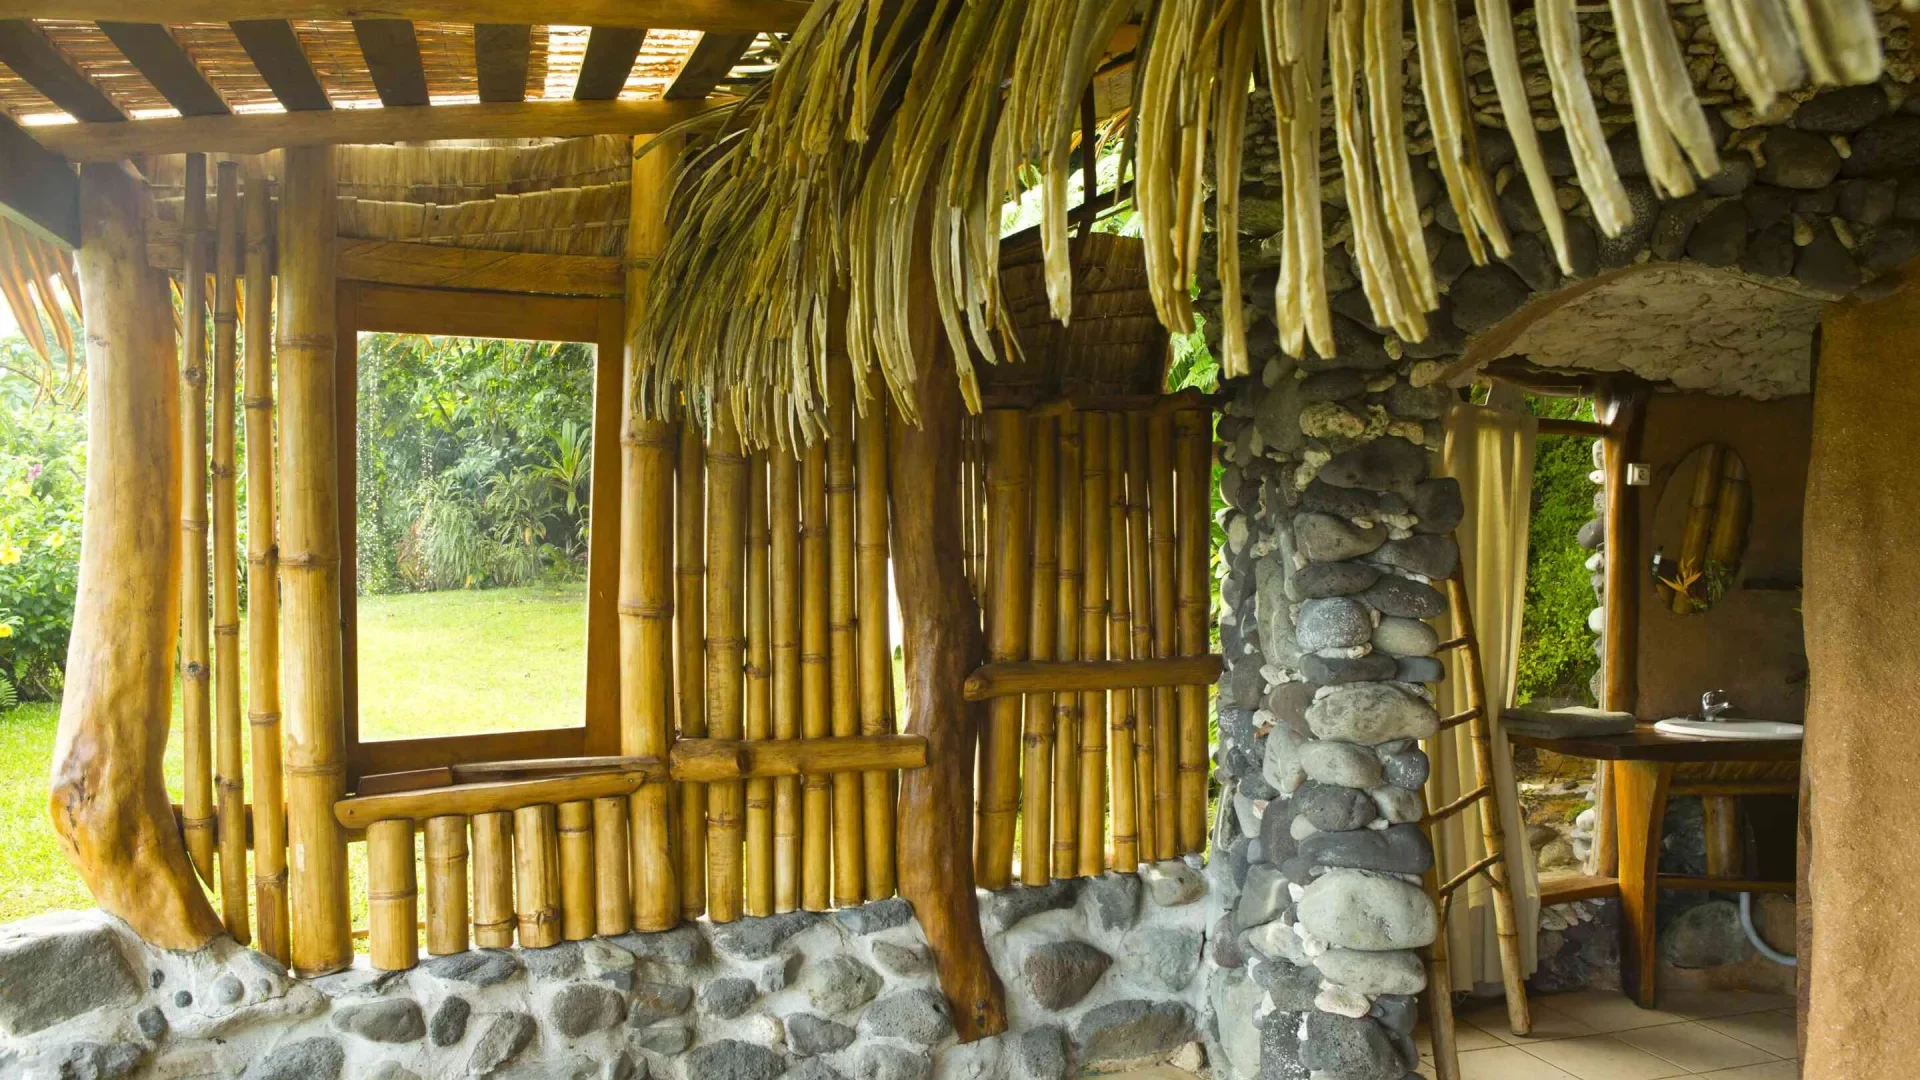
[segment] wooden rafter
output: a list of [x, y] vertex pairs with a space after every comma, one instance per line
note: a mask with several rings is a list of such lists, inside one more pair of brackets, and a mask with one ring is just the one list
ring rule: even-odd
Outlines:
[[423, 61], [412, 21], [402, 19], [361, 19], [353, 21], [354, 31], [382, 104], [389, 107], [422, 106], [430, 104]]
[[475, 57], [480, 99], [484, 102], [517, 102], [525, 100], [532, 39], [532, 27], [528, 24], [476, 24], [475, 29]]
[[626, 83], [645, 37], [647, 30], [639, 28], [595, 26], [591, 30], [573, 94], [574, 100], [610, 100], [618, 97]]
[[[536, 6], [519, 0], [397, 0], [379, 7], [379, 15], [416, 22], [487, 23], [521, 23], [536, 15], [540, 23], [735, 32], [743, 31], [792, 32], [810, 7], [807, 0], [556, 0]], [[353, 20], [369, 13], [362, 0], [180, 0], [167, 6], [167, 22], [175, 24], [262, 19]], [[138, 21], [152, 19], [155, 10], [149, 0], [0, 0], [0, 18], [48, 18]]]
[[34, 129], [36, 141], [73, 161], [109, 161], [136, 155], [190, 152], [254, 154], [295, 145], [501, 138], [557, 138], [601, 134], [651, 134], [725, 104], [730, 98], [700, 102], [676, 102], [628, 100], [488, 103], [399, 108], [339, 109], [322, 112], [152, 119], [124, 124], [51, 125]]
[[26, 19], [0, 19], [0, 61], [55, 104], [78, 120], [90, 122], [114, 122], [128, 119], [127, 114], [36, 26]]
[[73, 169], [61, 156], [43, 148], [8, 117], [0, 115], [0, 215], [25, 226], [39, 237], [75, 249], [80, 243], [78, 180]]
[[664, 97], [670, 100], [697, 100], [707, 97], [753, 44], [757, 35], [750, 33], [709, 33], [704, 34], [664, 93]]
[[234, 20], [230, 27], [283, 107], [291, 111], [327, 110], [333, 106], [290, 22], [283, 19]]
[[232, 110], [167, 27], [160, 23], [101, 21], [98, 26], [122, 53], [183, 116], [230, 115]]

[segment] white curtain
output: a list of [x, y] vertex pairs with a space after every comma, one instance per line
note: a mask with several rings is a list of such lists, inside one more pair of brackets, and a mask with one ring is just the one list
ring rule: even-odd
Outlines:
[[[1512, 703], [1520, 646], [1537, 423], [1520, 402], [1498, 390], [1488, 406], [1457, 404], [1447, 418], [1441, 474], [1459, 479], [1466, 511], [1457, 531], [1470, 608], [1476, 626], [1488, 702], [1497, 710]], [[1496, 722], [1492, 755], [1517, 915], [1523, 973], [1532, 974], [1537, 964], [1538, 888], [1527, 833], [1519, 808], [1510, 747]], [[1454, 989], [1464, 991], [1502, 982], [1491, 892], [1484, 875], [1479, 875], [1455, 895], [1446, 932]], [[1464, 724], [1434, 739], [1427, 805], [1442, 806], [1478, 785], [1468, 728]], [[1442, 883], [1480, 859], [1486, 851], [1477, 810], [1456, 815], [1433, 830], [1438, 874]], [[1438, 711], [1443, 717], [1466, 709], [1465, 650], [1453, 650], [1442, 657], [1448, 676], [1436, 689]], [[1451, 636], [1448, 618], [1435, 621], [1443, 637]]]

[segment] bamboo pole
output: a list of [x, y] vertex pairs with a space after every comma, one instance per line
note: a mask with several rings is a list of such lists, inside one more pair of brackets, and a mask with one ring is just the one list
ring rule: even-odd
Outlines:
[[368, 866], [368, 939], [370, 964], [378, 970], [408, 970], [417, 964], [418, 911], [412, 822], [405, 819], [378, 821], [367, 828]]
[[[876, 372], [864, 415], [858, 418], [853, 448], [856, 458], [856, 509], [857, 639], [860, 699], [859, 731], [863, 736], [888, 735], [896, 732], [888, 580], [889, 485], [887, 471], [888, 392]], [[861, 774], [865, 896], [870, 901], [892, 896], [896, 890], [895, 849], [896, 775], [890, 771], [876, 770]]]
[[507, 810], [472, 815], [473, 943], [477, 948], [507, 948], [513, 945], [515, 924], [513, 860], [513, 814]]
[[[1024, 412], [1013, 409], [996, 409], [987, 414], [987, 536], [982, 548], [991, 553], [986, 580], [986, 644], [989, 662], [1007, 662], [1024, 658], [1027, 650], [1030, 582], [1027, 577], [1029, 525], [1029, 434]], [[976, 884], [988, 891], [1010, 885], [1015, 822], [1020, 792], [1019, 763], [1023, 709], [1017, 698], [998, 698], [989, 704], [987, 723], [981, 730], [977, 806]]]
[[[1056, 423], [1052, 416], [1037, 414], [1030, 416], [1032, 485], [1029, 627], [1028, 654], [1038, 660], [1052, 660], [1056, 649], [1058, 589], [1057, 441]], [[1051, 879], [1051, 864], [1055, 695], [1049, 692], [1027, 694], [1024, 700], [1025, 726], [1022, 778], [1021, 881], [1029, 886], [1046, 885]]]
[[436, 956], [464, 952], [468, 947], [468, 855], [467, 818], [459, 815], [446, 815], [428, 819], [425, 826], [425, 851], [427, 886], [427, 952]]
[[[1155, 660], [1151, 630], [1151, 588], [1149, 544], [1149, 485], [1147, 416], [1140, 412], [1126, 413], [1128, 579], [1131, 655], [1140, 660]], [[1157, 782], [1155, 714], [1156, 691], [1145, 687], [1133, 693], [1136, 743], [1136, 807], [1141, 861], [1151, 861], [1158, 856], [1157, 812], [1154, 797]]]
[[[1210, 414], [1190, 409], [1175, 412], [1179, 529], [1178, 552], [1178, 648], [1181, 655], [1197, 656], [1209, 650], [1211, 535]], [[1179, 735], [1178, 766], [1179, 846], [1182, 853], [1200, 853], [1206, 846], [1208, 793], [1207, 687], [1189, 684], [1177, 687]]]
[[[1172, 450], [1172, 417], [1161, 412], [1147, 418], [1147, 453], [1149, 477], [1152, 648], [1155, 659], [1174, 656], [1175, 565], [1174, 502]], [[1176, 804], [1177, 757], [1175, 693], [1171, 687], [1155, 689], [1154, 705], [1155, 782], [1154, 802], [1157, 859], [1171, 859], [1180, 854]]]
[[973, 471], [972, 434], [977, 418], [966, 415], [961, 421], [959, 443], [960, 447], [958, 496], [960, 507], [960, 547], [963, 571], [970, 589], [978, 596], [979, 589], [974, 570], [974, 545], [973, 524], [978, 512]]
[[[828, 579], [829, 575], [826, 476], [827, 452], [823, 441], [808, 446], [802, 465], [803, 500], [801, 660], [803, 738], [811, 740], [831, 735], [830, 703]], [[831, 779], [825, 772], [806, 773], [803, 783], [802, 905], [808, 910], [821, 911], [830, 907], [831, 833]]]
[[[770, 491], [770, 548], [769, 571], [771, 598], [772, 727], [774, 740], [795, 740], [799, 737], [801, 713], [799, 459], [785, 448], [772, 452]], [[800, 828], [800, 779], [796, 776], [774, 780], [773, 835], [773, 905], [775, 912], [791, 912], [800, 906], [801, 833]]]
[[[1069, 411], [1059, 418], [1058, 485], [1055, 509], [1059, 550], [1057, 589], [1055, 659], [1068, 662], [1079, 658], [1083, 550], [1081, 522], [1083, 476], [1081, 414]], [[1070, 878], [1078, 873], [1079, 797], [1080, 767], [1079, 763], [1081, 695], [1077, 693], [1056, 693], [1053, 831], [1051, 874], [1056, 878]]]
[[595, 935], [596, 913], [593, 801], [569, 801], [558, 805], [561, 929], [563, 939], [571, 941], [583, 940]]
[[[690, 414], [681, 421], [677, 473], [676, 535], [678, 694], [678, 738], [698, 738], [707, 735], [706, 582], [706, 506], [705, 447], [698, 422]], [[692, 919], [706, 910], [706, 823], [708, 792], [704, 785], [679, 784], [678, 844], [674, 853], [679, 876], [682, 916]]]
[[[838, 737], [859, 733], [859, 684], [855, 566], [856, 532], [856, 488], [852, 406], [853, 386], [849, 362], [837, 359], [830, 362], [827, 447], [829, 660], [831, 730]], [[863, 846], [864, 842], [862, 785], [858, 775], [833, 774], [833, 896], [837, 906], [859, 904], [864, 896]]]
[[[732, 411], [721, 407], [714, 411], [708, 449], [707, 596], [707, 733], [718, 739], [740, 739], [744, 731], [744, 556], [749, 472]], [[729, 922], [741, 916], [744, 785], [738, 780], [715, 783], [708, 787], [707, 846], [707, 913], [713, 922]]]
[[206, 231], [206, 157], [202, 153], [187, 155], [182, 227], [184, 266], [181, 278], [183, 350], [180, 390], [183, 404], [180, 416], [182, 426], [181, 485], [184, 500], [180, 524], [182, 533], [180, 658], [184, 773], [183, 827], [188, 853], [202, 880], [214, 884], [215, 812], [213, 801], [211, 727], [209, 695], [208, 510], [206, 276], [204, 235]]
[[333, 249], [337, 235], [332, 148], [299, 147], [286, 150], [281, 182], [278, 254], [279, 283], [277, 338], [281, 393], [282, 561], [286, 791], [291, 874], [289, 902], [293, 969], [302, 975], [318, 975], [345, 967], [352, 961], [344, 836], [334, 817], [333, 804], [343, 795], [345, 781], [335, 372], [335, 290]]
[[1708, 443], [1697, 453], [1688, 513], [1685, 523], [1678, 566], [1682, 588], [1675, 589], [1670, 606], [1676, 614], [1690, 614], [1704, 605], [1707, 589], [1705, 577], [1708, 546], [1721, 484], [1721, 463], [1725, 449], [1722, 444]]
[[1708, 549], [1709, 564], [1717, 564], [1730, 572], [1737, 569], [1746, 548], [1751, 504], [1751, 489], [1747, 471], [1743, 461], [1736, 452], [1728, 451], [1723, 462], [1720, 491], [1716, 503], [1715, 519], [1710, 534]]
[[[630, 861], [629, 796], [600, 796], [592, 801], [593, 825], [595, 932], [603, 937], [624, 934], [633, 928], [633, 907], [629, 885], [632, 879]], [[669, 791], [668, 785], [658, 785], [664, 792]], [[669, 896], [677, 900], [677, 892], [668, 892]]]
[[[1127, 428], [1124, 414], [1114, 413], [1108, 417], [1107, 447], [1108, 511], [1108, 611], [1107, 646], [1110, 657], [1118, 661], [1131, 660], [1131, 637], [1128, 572], [1126, 469]], [[1111, 738], [1110, 760], [1112, 813], [1113, 869], [1132, 873], [1139, 861], [1136, 777], [1134, 771], [1134, 693], [1129, 689], [1114, 689], [1109, 698]]]
[[278, 554], [275, 510], [271, 192], [265, 171], [257, 160], [248, 163], [245, 186], [245, 361], [243, 396], [247, 453], [248, 529], [248, 700], [253, 786], [254, 875], [258, 950], [284, 963], [288, 961], [286, 831], [281, 761]]
[[[769, 581], [769, 461], [766, 452], [755, 452], [750, 461], [747, 505], [746, 602], [747, 637], [745, 739], [764, 742], [772, 737], [771, 624]], [[773, 854], [773, 780], [755, 777], [745, 783], [746, 830], [744, 910], [748, 916], [766, 916], [774, 913]]]
[[523, 948], [546, 948], [561, 941], [561, 888], [555, 805], [539, 804], [513, 810], [513, 856], [518, 943]]
[[[1085, 556], [1081, 608], [1080, 657], [1084, 662], [1107, 659], [1108, 603], [1110, 541], [1109, 536], [1108, 416], [1102, 412], [1086, 412], [1082, 420], [1082, 530]], [[1082, 876], [1098, 876], [1106, 871], [1108, 735], [1107, 690], [1101, 689], [1082, 692], [1079, 767], [1078, 873]]]
[[216, 217], [212, 444], [214, 717], [216, 738], [217, 829], [222, 915], [229, 933], [241, 944], [250, 943], [246, 800], [243, 768], [239, 641], [238, 507], [235, 474], [235, 407], [241, 214], [237, 160], [220, 162], [216, 170]]

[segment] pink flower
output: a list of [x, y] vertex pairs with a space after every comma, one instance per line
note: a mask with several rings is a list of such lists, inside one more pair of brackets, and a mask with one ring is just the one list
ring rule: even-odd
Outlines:
[[43, 471], [43, 467], [40, 463], [35, 463], [28, 468], [27, 478], [29, 482], [35, 481]]

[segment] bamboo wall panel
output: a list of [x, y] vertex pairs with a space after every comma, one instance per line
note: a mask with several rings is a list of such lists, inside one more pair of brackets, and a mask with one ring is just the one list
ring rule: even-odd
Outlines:
[[[1030, 419], [1032, 480], [1030, 587], [1028, 654], [1036, 660], [1053, 660], [1058, 627], [1058, 515], [1052, 511], [1057, 504], [1056, 425], [1053, 417], [1039, 413]], [[1042, 692], [1026, 695], [1022, 790], [1021, 847], [1021, 881], [1030, 886], [1045, 885], [1051, 880], [1054, 732], [1054, 693]]]
[[[676, 618], [678, 737], [697, 738], [707, 735], [706, 586], [706, 500], [705, 445], [698, 425], [690, 416], [681, 422], [676, 478]], [[696, 917], [706, 911], [706, 838], [707, 788], [700, 784], [679, 784], [678, 789], [678, 843], [675, 850], [683, 917]]]
[[[802, 692], [800, 633], [800, 528], [799, 459], [783, 448], [772, 453], [770, 484], [770, 537], [769, 570], [771, 597], [770, 625], [772, 678], [773, 738], [780, 740], [799, 739]], [[800, 907], [801, 859], [801, 778], [794, 776], [774, 780], [773, 835], [773, 905], [776, 912], [790, 912]]]
[[[866, 411], [858, 420], [854, 448], [857, 461], [857, 637], [860, 702], [859, 733], [866, 736], [890, 735], [895, 732], [892, 646], [888, 597], [888, 543], [887, 414], [889, 395], [878, 385], [868, 397]], [[894, 852], [896, 781], [893, 772], [877, 770], [861, 774], [865, 899], [876, 900], [892, 896], [896, 887]]]
[[[1083, 550], [1081, 520], [1083, 507], [1082, 416], [1070, 411], [1059, 419], [1057, 501], [1059, 560], [1057, 588], [1055, 659], [1070, 662], [1079, 658]], [[1081, 694], [1076, 692], [1056, 693], [1053, 831], [1051, 873], [1054, 878], [1069, 878], [1078, 874], [1078, 857]]]
[[212, 508], [214, 707], [216, 762], [217, 831], [222, 916], [229, 933], [242, 945], [250, 942], [246, 801], [244, 776], [239, 633], [238, 507], [235, 468], [236, 417], [235, 406], [238, 333], [238, 278], [241, 260], [239, 163], [229, 160], [217, 165], [212, 432]]
[[[801, 651], [802, 735], [809, 740], [832, 735], [829, 656], [830, 620], [828, 599], [829, 575], [826, 474], [827, 452], [824, 443], [817, 442], [808, 448], [802, 462], [803, 505]], [[803, 779], [802, 905], [808, 910], [826, 910], [831, 904], [831, 780], [825, 773], [810, 773]]]
[[[1187, 409], [1175, 413], [1179, 532], [1177, 585], [1178, 603], [1177, 645], [1180, 655], [1195, 656], [1209, 651], [1211, 537], [1210, 532], [1210, 417], [1202, 411]], [[1179, 775], [1177, 795], [1179, 852], [1196, 853], [1205, 850], [1208, 787], [1207, 687], [1189, 684], [1178, 687]]]
[[435, 956], [465, 952], [468, 947], [468, 853], [467, 818], [458, 814], [429, 818], [425, 827], [425, 851], [427, 906], [427, 952]]
[[372, 967], [382, 970], [408, 970], [417, 963], [417, 895], [412, 821], [402, 819], [374, 822], [367, 830], [369, 925], [369, 957]]
[[[766, 741], [772, 736], [771, 596], [769, 590], [769, 461], [766, 452], [757, 452], [749, 460], [746, 529], [746, 700], [744, 736], [747, 741]], [[773, 779], [755, 778], [745, 781], [745, 838], [743, 911], [751, 917], [773, 914]]]
[[[855, 581], [855, 463], [852, 414], [853, 383], [849, 365], [841, 360], [830, 365], [827, 461], [828, 578], [830, 722], [834, 736], [857, 735], [859, 702]], [[833, 896], [836, 906], [859, 904], [864, 897], [863, 847], [863, 797], [860, 777], [837, 773], [832, 777], [833, 833]]]
[[[984, 548], [990, 555], [986, 581], [985, 630], [989, 662], [1021, 660], [1027, 651], [1029, 502], [1029, 448], [1026, 415], [1018, 409], [998, 409], [987, 413], [987, 533]], [[987, 721], [981, 732], [978, 776], [975, 875], [977, 886], [991, 890], [1010, 885], [1015, 822], [1020, 792], [1019, 764], [1022, 710], [1019, 700], [999, 697], [989, 704]]]
[[[1084, 547], [1079, 658], [1085, 661], [1106, 660], [1108, 609], [1108, 537], [1107, 414], [1089, 411], [1082, 416], [1082, 538]], [[1107, 691], [1093, 690], [1082, 693], [1079, 757], [1078, 875], [1095, 877], [1106, 870]]]
[[472, 817], [473, 943], [478, 948], [507, 948], [513, 946], [516, 921], [514, 902], [513, 813], [501, 811], [477, 814]]
[[182, 533], [180, 658], [184, 773], [183, 828], [189, 856], [203, 880], [214, 884], [215, 812], [213, 803], [210, 701], [208, 515], [206, 268], [202, 237], [206, 230], [206, 157], [202, 154], [188, 154], [182, 232], [187, 244], [180, 286], [182, 318], [181, 423], [182, 427], [181, 484], [184, 500], [180, 525]]
[[596, 869], [594, 858], [594, 824], [593, 801], [570, 801], [557, 806], [558, 820], [562, 926], [562, 938], [571, 941], [583, 940], [595, 935], [597, 922]]
[[[741, 739], [744, 728], [744, 560], [749, 466], [730, 410], [715, 410], [707, 453], [707, 733], [718, 739]], [[708, 786], [707, 829], [707, 915], [715, 922], [729, 922], [741, 916], [744, 788], [741, 781], [718, 782]]]

